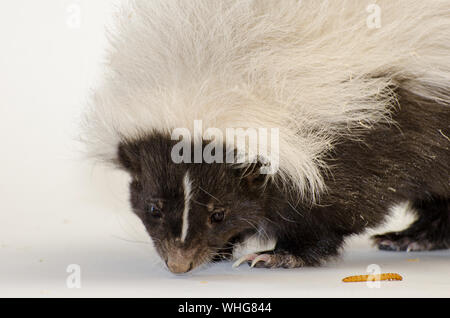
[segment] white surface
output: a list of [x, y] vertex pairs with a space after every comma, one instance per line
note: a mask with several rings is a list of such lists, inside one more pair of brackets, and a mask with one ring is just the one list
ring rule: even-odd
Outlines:
[[[450, 297], [450, 251], [419, 253], [401, 253], [381, 252], [369, 246], [365, 238], [350, 241], [342, 260], [320, 268], [307, 268], [292, 270], [249, 269], [246, 264], [233, 270], [230, 263], [212, 265], [184, 276], [174, 276], [165, 270], [156, 256], [140, 223], [130, 212], [127, 203], [127, 177], [121, 173], [110, 171], [81, 160], [76, 140], [78, 120], [89, 89], [95, 81], [104, 43], [104, 26], [112, 11], [111, 0], [84, 1], [44, 0], [5, 0], [0, 3], [0, 133], [2, 140], [0, 174], [0, 297], [214, 297], [418, 297]], [[380, 288], [369, 288], [365, 283], [345, 284], [340, 280], [347, 275], [365, 274], [369, 264], [378, 264], [383, 272], [398, 272], [404, 276], [403, 282], [382, 282]], [[70, 289], [66, 287], [67, 267], [71, 264], [81, 265], [81, 289]], [[81, 28], [71, 28], [67, 22], [70, 17], [72, 5], [80, 5]]]

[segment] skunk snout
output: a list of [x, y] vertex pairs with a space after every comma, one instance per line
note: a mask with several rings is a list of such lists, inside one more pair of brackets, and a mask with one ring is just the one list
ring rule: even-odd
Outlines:
[[172, 273], [179, 274], [186, 273], [193, 269], [193, 258], [194, 254], [190, 251], [180, 250], [182, 249], [178, 249], [173, 252], [168, 254], [166, 264], [168, 268]]

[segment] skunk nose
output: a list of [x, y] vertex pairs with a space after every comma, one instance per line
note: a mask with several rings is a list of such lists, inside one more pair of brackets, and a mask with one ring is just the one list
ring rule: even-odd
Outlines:
[[167, 265], [169, 269], [172, 273], [179, 274], [185, 273], [189, 272], [192, 268], [193, 267], [193, 263], [191, 262], [185, 262], [181, 263], [177, 262], [174, 262], [169, 258], [168, 262], [167, 260]]
[[193, 267], [192, 255], [188, 252], [179, 249], [168, 255], [166, 263], [169, 270], [173, 273], [179, 274], [189, 272]]

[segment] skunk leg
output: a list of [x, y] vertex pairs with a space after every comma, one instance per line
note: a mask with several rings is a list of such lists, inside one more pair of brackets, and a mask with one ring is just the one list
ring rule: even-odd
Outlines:
[[424, 251], [450, 248], [450, 199], [432, 198], [434, 199], [423, 201], [416, 201], [413, 206], [419, 217], [408, 229], [400, 232], [393, 232], [372, 236], [373, 240], [380, 250], [397, 251]]

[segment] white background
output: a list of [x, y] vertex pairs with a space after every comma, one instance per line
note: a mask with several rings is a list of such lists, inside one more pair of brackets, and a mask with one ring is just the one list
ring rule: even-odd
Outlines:
[[[0, 296], [7, 297], [199, 297], [343, 297], [352, 296], [359, 297], [450, 296], [450, 251], [419, 253], [394, 253], [378, 251], [369, 245], [367, 237], [353, 239], [349, 242], [341, 260], [319, 268], [306, 268], [291, 270], [248, 269], [247, 264], [232, 270], [230, 262], [212, 265], [183, 276], [175, 276], [166, 271], [156, 255], [142, 226], [130, 211], [127, 202], [127, 175], [97, 166], [83, 159], [77, 139], [80, 115], [85, 106], [89, 90], [96, 83], [105, 43], [105, 26], [109, 24], [115, 9], [111, 0], [42, 0], [3, 0], [0, 4], [0, 132], [1, 139], [0, 164]], [[403, 282], [382, 282], [380, 288], [370, 288], [364, 283], [345, 284], [340, 280], [347, 275], [366, 274], [366, 267], [371, 264], [378, 264], [383, 272], [397, 272], [404, 276]], [[81, 289], [68, 289], [66, 283], [69, 274], [65, 271], [70, 264], [78, 264], [81, 268]], [[81, 21], [79, 27], [73, 18], [79, 8]], [[400, 220], [397, 226], [402, 227], [407, 220]]]

